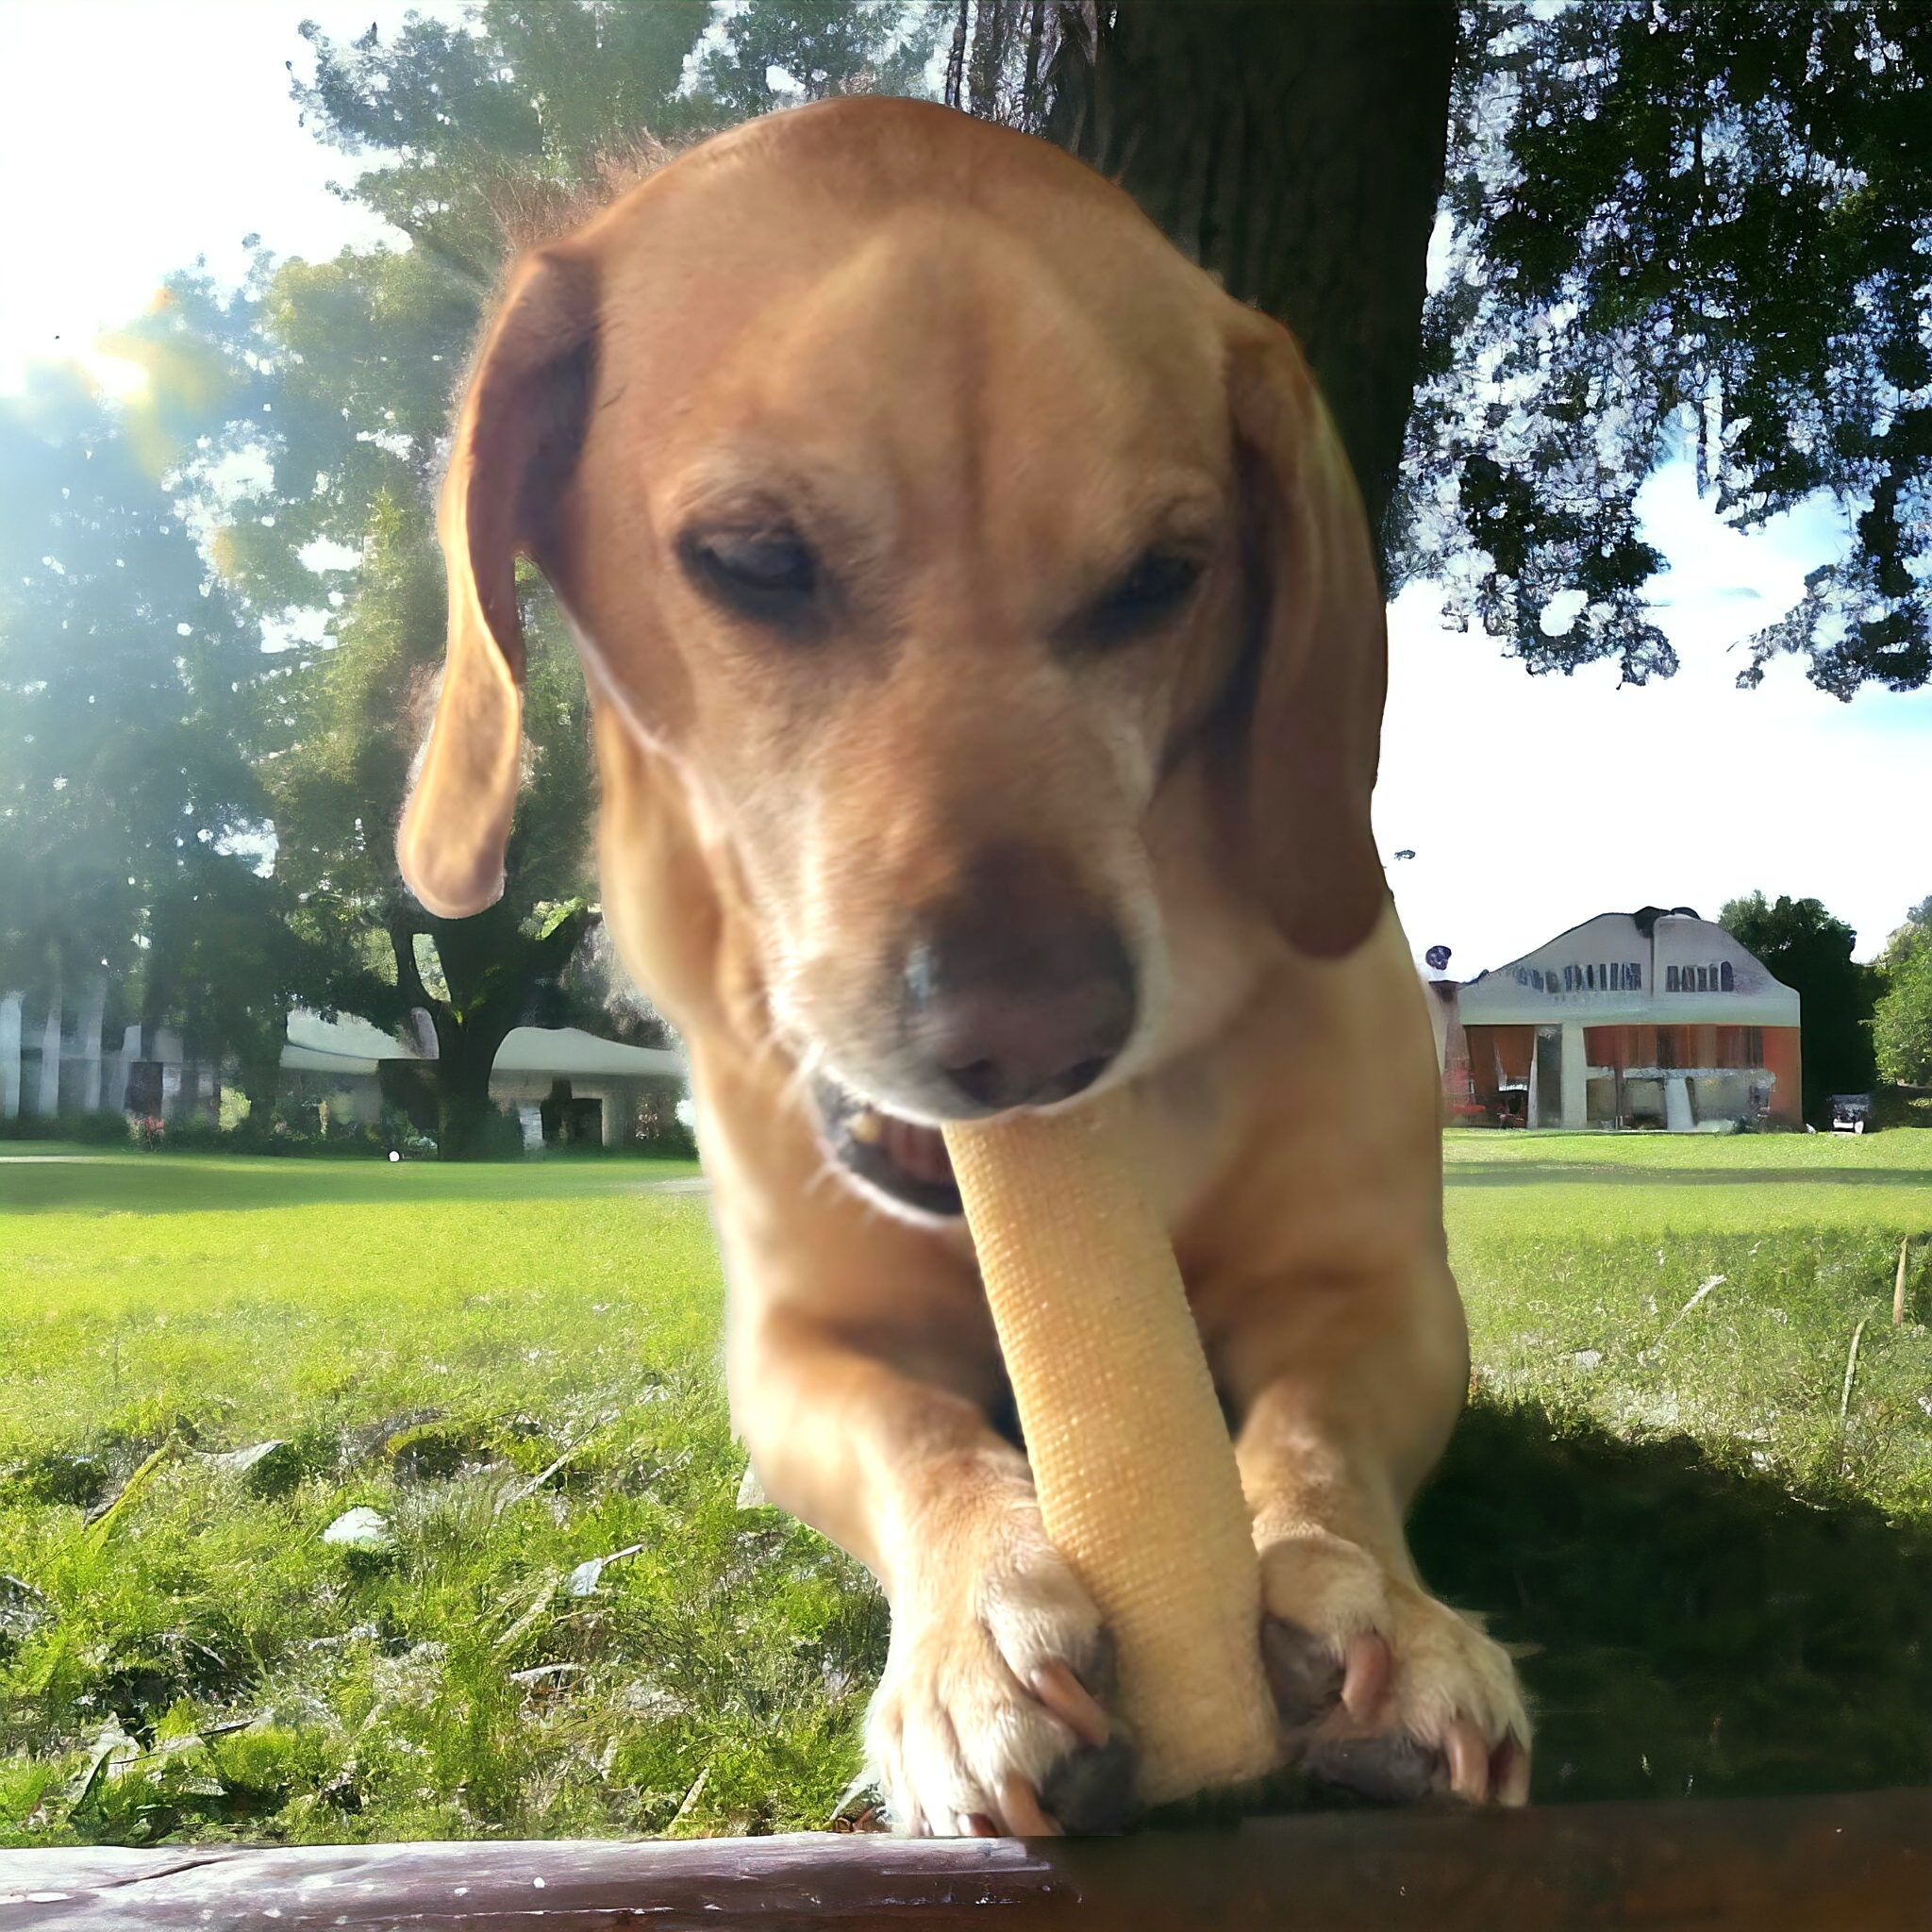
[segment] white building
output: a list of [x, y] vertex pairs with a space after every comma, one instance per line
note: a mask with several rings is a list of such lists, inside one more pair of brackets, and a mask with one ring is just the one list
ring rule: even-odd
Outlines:
[[[145, 1037], [140, 1024], [127, 1025], [112, 1047], [104, 1041], [105, 987], [96, 981], [75, 1008], [55, 994], [36, 1010], [22, 992], [0, 993], [0, 1118], [44, 1117], [51, 1124], [61, 1115], [112, 1111], [175, 1120], [197, 1114], [213, 1119], [221, 1107], [222, 1069], [213, 1061], [189, 1058], [179, 1035], [163, 1027]], [[491, 1098], [524, 1116], [526, 1140], [563, 1138], [612, 1146], [655, 1139], [671, 1127], [689, 1085], [685, 1060], [675, 1052], [629, 1046], [574, 1029], [523, 1027], [507, 1035], [492, 1064]], [[374, 1122], [383, 1107], [382, 1063], [433, 1061], [436, 1037], [425, 1020], [413, 1047], [352, 1014], [329, 1021], [299, 1008], [290, 1016], [281, 1062], [284, 1097], [325, 1107], [336, 1122]]]
[[1582, 1127], [1654, 1125], [1683, 1132], [1754, 1124], [1800, 1125], [1800, 1000], [1721, 926], [1684, 908], [1599, 915], [1516, 960], [1465, 984], [1431, 981], [1448, 1119], [1465, 1124]]
[[44, 1117], [106, 1110], [158, 1113], [163, 1091], [172, 1101], [184, 1091], [205, 1099], [219, 1079], [213, 1067], [185, 1060], [180, 1037], [162, 1028], [144, 1045], [142, 1026], [125, 1025], [116, 1044], [104, 1038], [106, 981], [94, 980], [75, 1006], [65, 1003], [58, 988], [35, 1012], [26, 994], [17, 991], [0, 992], [0, 1118]]
[[[671, 1125], [689, 1081], [685, 1060], [674, 1051], [629, 1046], [574, 1028], [519, 1027], [505, 1037], [493, 1062], [489, 1092], [493, 1102], [515, 1110], [525, 1122], [526, 1142], [561, 1138], [610, 1146], [655, 1139]], [[333, 1121], [375, 1121], [383, 1104], [382, 1063], [434, 1060], [435, 1034], [425, 1024], [413, 1049], [362, 1019], [345, 1014], [331, 1022], [299, 1008], [289, 1019], [289, 1041], [281, 1059], [285, 1081], [297, 1100], [325, 1105]]]

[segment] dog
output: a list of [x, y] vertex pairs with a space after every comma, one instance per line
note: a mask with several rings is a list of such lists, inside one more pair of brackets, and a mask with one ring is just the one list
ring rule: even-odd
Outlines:
[[1121, 1089], [1130, 1100], [1233, 1438], [1264, 1579], [1266, 1658], [1289, 1738], [1310, 1773], [1386, 1795], [1524, 1801], [1531, 1730], [1508, 1657], [1480, 1628], [1424, 1591], [1405, 1544], [1405, 1508], [1445, 1445], [1468, 1385], [1466, 1322], [1445, 1254], [1431, 1024], [1370, 832], [1386, 662], [1383, 607], [1359, 494], [1294, 340], [1186, 260], [1118, 189], [1052, 145], [925, 103], [851, 97], [774, 115], [693, 147], [582, 227], [518, 259], [472, 370], [441, 501], [451, 604], [445, 673], [397, 840], [403, 875], [433, 912], [462, 917], [497, 896], [521, 769], [516, 558], [533, 558], [568, 618], [592, 694], [604, 911], [621, 958], [684, 1038], [729, 1288], [725, 1358], [734, 1423], [765, 1494], [863, 1561], [891, 1602], [891, 1651], [867, 1722], [868, 1758], [901, 1831], [1034, 1834], [1117, 1820], [1123, 1784], [1101, 1619], [1045, 1535], [938, 1124]]

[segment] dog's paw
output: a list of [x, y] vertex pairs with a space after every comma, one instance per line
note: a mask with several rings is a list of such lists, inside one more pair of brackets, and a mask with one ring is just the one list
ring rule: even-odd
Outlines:
[[1408, 1802], [1435, 1792], [1518, 1806], [1527, 1800], [1531, 1728], [1508, 1655], [1473, 1622], [1388, 1571], [1365, 1549], [1326, 1533], [1313, 1531], [1274, 1541], [1261, 1549], [1265, 1601], [1264, 1653], [1276, 1701], [1305, 1771], [1317, 1779], [1382, 1802]]
[[1101, 1702], [1111, 1689], [1111, 1652], [1096, 1609], [1050, 1542], [1031, 1504], [1016, 1508], [977, 1561], [926, 1579], [909, 1602], [896, 1607], [887, 1666], [869, 1711], [866, 1737], [868, 1762], [896, 1830], [920, 1837], [1117, 1831], [1132, 1810], [1133, 1761]]

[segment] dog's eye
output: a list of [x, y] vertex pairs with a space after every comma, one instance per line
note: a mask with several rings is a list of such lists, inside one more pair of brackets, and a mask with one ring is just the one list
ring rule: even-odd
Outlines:
[[818, 568], [812, 550], [796, 533], [782, 525], [747, 530], [726, 530], [687, 534], [680, 546], [685, 568], [702, 589], [747, 615], [768, 623], [795, 621], [808, 610], [818, 584]]
[[1089, 610], [1084, 627], [1092, 641], [1102, 644], [1130, 640], [1168, 620], [1185, 603], [1202, 575], [1202, 566], [1192, 558], [1172, 551], [1150, 549], [1140, 557], [1127, 574]]

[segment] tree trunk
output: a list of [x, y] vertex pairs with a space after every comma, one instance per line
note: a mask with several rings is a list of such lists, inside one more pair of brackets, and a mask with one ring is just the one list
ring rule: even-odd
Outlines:
[[509, 1026], [483, 1028], [450, 1023], [446, 1008], [432, 1008], [438, 1033], [437, 1130], [439, 1158], [445, 1160], [480, 1159], [503, 1151], [497, 1113], [488, 1092], [495, 1056]]
[[1300, 340], [1334, 414], [1380, 544], [1395, 486], [1419, 360], [1428, 245], [1442, 185], [1457, 14], [1453, 0], [1092, 0], [1061, 8], [1047, 134], [1126, 187], [1172, 239], [1236, 295], [1285, 322]]
[[258, 1108], [265, 1121], [277, 1102], [281, 1076], [280, 1042], [275, 1041], [273, 1051], [265, 1049], [240, 1056], [240, 1085], [249, 1104], [252, 1118]]
[[[562, 973], [594, 917], [581, 907], [532, 936], [503, 901], [481, 913], [461, 921], [432, 918], [412, 905], [397, 912], [390, 929], [399, 991], [408, 1005], [428, 1011], [439, 1042], [435, 1073], [439, 1158], [454, 1160], [485, 1158], [508, 1151], [513, 1140], [490, 1098], [489, 1087], [495, 1056], [508, 1031], [529, 1020], [542, 986]], [[433, 991], [418, 964], [415, 942], [419, 933], [433, 941], [443, 984]]]

